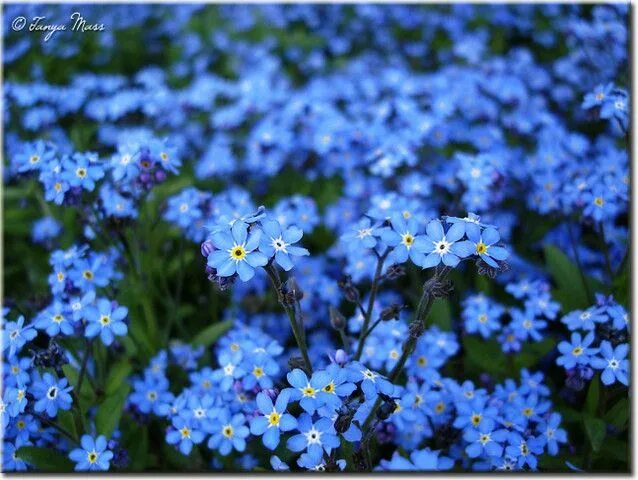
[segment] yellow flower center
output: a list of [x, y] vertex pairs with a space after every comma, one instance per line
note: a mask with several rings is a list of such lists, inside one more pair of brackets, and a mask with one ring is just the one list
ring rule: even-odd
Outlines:
[[231, 248], [229, 252], [232, 259], [237, 262], [244, 260], [247, 254], [247, 253], [243, 245], [236, 245]]
[[445, 404], [442, 402], [440, 402], [435, 405], [435, 411], [438, 413], [442, 413], [445, 409]]
[[85, 169], [81, 167], [76, 170], [76, 176], [80, 178], [85, 178], [87, 173]]
[[601, 101], [605, 98], [605, 94], [601, 92], [598, 92], [595, 97], [597, 101]]
[[419, 394], [418, 393], [415, 397], [414, 405], [416, 406], [420, 406], [423, 402], [423, 397]]
[[417, 360], [417, 365], [420, 367], [425, 367], [427, 364], [427, 358], [423, 356], [419, 356]]
[[19, 420], [17, 423], [17, 428], [21, 430], [25, 428], [26, 425], [24, 421], [23, 420]]
[[487, 322], [488, 318], [486, 314], [481, 314], [480, 316], [479, 314], [478, 321], [482, 324], [483, 324]]
[[83, 277], [88, 280], [92, 280], [94, 275], [93, 274], [90, 270], [87, 270], [83, 272]]
[[234, 432], [234, 431], [231, 425], [228, 425], [224, 426], [222, 431], [223, 435], [227, 438], [231, 438], [233, 436]]
[[481, 423], [482, 417], [480, 414], [473, 414], [471, 418], [471, 422], [475, 427], [479, 425]]
[[185, 426], [180, 431], [182, 438], [189, 438], [191, 433], [190, 429], [189, 428]]
[[54, 322], [59, 324], [60, 323], [64, 320], [64, 317], [62, 315], [58, 314], [55, 314], [52, 319]]
[[109, 316], [107, 315], [102, 315], [99, 320], [101, 325], [104, 326], [108, 325], [111, 321]]
[[399, 358], [399, 354], [398, 351], [394, 350], [392, 350], [389, 355], [391, 359], [397, 359]]
[[280, 414], [275, 411], [274, 411], [267, 417], [268, 419], [269, 427], [276, 426], [278, 426], [280, 422]]
[[572, 354], [575, 356], [580, 356], [583, 352], [583, 351], [582, 347], [578, 346], [572, 350]]
[[599, 207], [602, 207], [604, 204], [604, 199], [601, 197], [595, 197], [594, 202], [595, 205]]
[[322, 390], [327, 393], [334, 393], [335, 391], [335, 386], [334, 382], [331, 382], [325, 386]]
[[534, 413], [534, 410], [532, 408], [528, 407], [524, 409], [523, 410], [522, 412], [524, 416], [529, 417]]
[[409, 233], [406, 233], [402, 235], [402, 243], [408, 248], [410, 248], [412, 245], [414, 241], [414, 237]]
[[54, 190], [55, 188], [56, 192], [60, 192], [62, 188], [62, 186], [60, 182], [56, 182], [54, 185]]
[[37, 155], [32, 155], [30, 158], [30, 162], [33, 164], [38, 163], [40, 159], [41, 158]]
[[310, 386], [306, 386], [302, 391], [303, 396], [305, 397], [309, 397], [314, 398], [316, 394], [316, 390], [312, 387]]
[[256, 366], [255, 366], [252, 373], [253, 373], [254, 376], [259, 379], [260, 378], [265, 375], [262, 367]]
[[89, 462], [89, 463], [93, 464], [96, 463], [98, 456], [96, 452], [94, 451], [87, 453], [87, 458]]
[[160, 155], [160, 157], [163, 161], [167, 161], [169, 157], [167, 153], [163, 152], [161, 152]]
[[480, 243], [476, 244], [476, 250], [477, 254], [485, 254], [488, 248], [486, 244], [482, 242], [478, 242]]
[[210, 389], [211, 387], [211, 382], [208, 380], [204, 380], [202, 383], [202, 387], [205, 389]]

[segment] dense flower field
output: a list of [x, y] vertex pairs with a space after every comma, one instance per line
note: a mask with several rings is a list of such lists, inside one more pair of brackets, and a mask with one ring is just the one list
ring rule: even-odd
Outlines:
[[74, 471], [363, 471], [422, 470], [629, 471], [629, 305], [628, 5], [135, 5], [12, 5], [4, 7], [3, 309], [2, 470]]

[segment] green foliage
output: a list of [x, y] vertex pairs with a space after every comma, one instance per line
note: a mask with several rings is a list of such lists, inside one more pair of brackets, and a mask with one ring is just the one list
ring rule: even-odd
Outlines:
[[603, 292], [607, 290], [601, 282], [585, 276], [581, 271], [578, 266], [573, 263], [566, 254], [556, 247], [551, 245], [545, 245], [544, 251], [547, 268], [551, 275], [556, 287], [552, 294], [557, 301], [562, 305], [563, 311], [567, 312], [578, 309], [584, 309], [592, 305], [594, 301], [592, 296], [594, 292]]
[[48, 448], [43, 448], [31, 446], [25, 446], [18, 449], [16, 453], [16, 456], [32, 466], [36, 467], [43, 472], [68, 472], [73, 471], [74, 464], [60, 452], [56, 450]]
[[124, 409], [126, 398], [130, 391], [130, 387], [127, 383], [123, 383], [116, 391], [107, 396], [103, 402], [98, 408], [95, 419], [96, 429], [99, 434], [105, 435], [106, 438], [109, 438], [118, 425]]
[[590, 442], [590, 444], [594, 452], [598, 452], [602, 445], [606, 435], [606, 425], [604, 421], [598, 418], [590, 416], [585, 416], [583, 420], [586, 432]]
[[221, 322], [215, 323], [207, 327], [203, 330], [198, 333], [193, 339], [191, 343], [194, 345], [201, 345], [205, 347], [209, 347], [222, 335], [231, 328], [233, 321], [231, 320], [227, 320]]

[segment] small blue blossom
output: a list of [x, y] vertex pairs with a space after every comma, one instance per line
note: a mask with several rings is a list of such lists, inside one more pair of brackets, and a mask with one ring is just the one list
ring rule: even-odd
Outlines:
[[69, 454], [69, 458], [76, 463], [74, 469], [77, 471], [109, 471], [110, 463], [113, 457], [113, 452], [107, 448], [107, 442], [105, 437], [101, 435], [94, 439], [91, 435], [83, 435], [81, 439], [81, 448], [73, 449]]

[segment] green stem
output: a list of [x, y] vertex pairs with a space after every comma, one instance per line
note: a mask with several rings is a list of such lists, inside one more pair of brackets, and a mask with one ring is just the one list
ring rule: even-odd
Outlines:
[[77, 444], [79, 443], [78, 439], [74, 437], [71, 433], [50, 419], [43, 415], [35, 412], [32, 413], [37, 419], [59, 431], [62, 434], [69, 438], [73, 443]]
[[614, 277], [613, 271], [609, 254], [609, 249], [606, 240], [604, 228], [603, 223], [599, 221], [598, 225], [602, 247], [602, 251], [604, 255], [607, 273], [609, 277], [610, 285], [613, 283]]
[[91, 339], [87, 339], [85, 345], [85, 349], [78, 378], [77, 390], [78, 398], [81, 394], [81, 390], [84, 378], [86, 373], [86, 369], [90, 352], [95, 337]]
[[567, 223], [567, 229], [575, 259], [579, 272], [589, 303], [592, 304], [594, 303], [594, 298], [590, 290], [589, 285], [586, 279], [578, 251], [576, 242], [571, 226]]
[[282, 283], [277, 272], [273, 266], [269, 264], [265, 269], [272, 283], [278, 298], [279, 302], [287, 313], [291, 326], [295, 340], [299, 348], [306, 367], [307, 373], [311, 374], [313, 370], [311, 362], [308, 354], [307, 347], [303, 339], [304, 338], [297, 320], [294, 309], [284, 303], [283, 299], [281, 297], [281, 291]]
[[391, 248], [388, 248], [383, 254], [378, 256], [377, 264], [372, 284], [367, 308], [365, 312], [363, 324], [360, 333], [357, 350], [355, 354], [354, 360], [359, 360], [363, 351], [365, 336], [369, 326], [376, 297], [380, 281], [384, 263]]
[[[451, 269], [446, 267], [439, 272], [436, 272], [432, 278], [425, 282], [423, 290], [416, 312], [413, 323], [421, 323], [420, 328], [421, 332], [425, 330], [426, 325], [426, 321], [429, 316], [434, 300], [431, 289], [437, 283], [444, 280]], [[412, 332], [404, 344], [402, 354], [397, 363], [388, 376], [388, 380], [393, 384], [398, 378], [408, 359], [415, 349], [420, 334], [413, 334]], [[378, 397], [366, 419], [361, 429], [365, 436], [375, 415], [382, 402], [381, 397]]]

